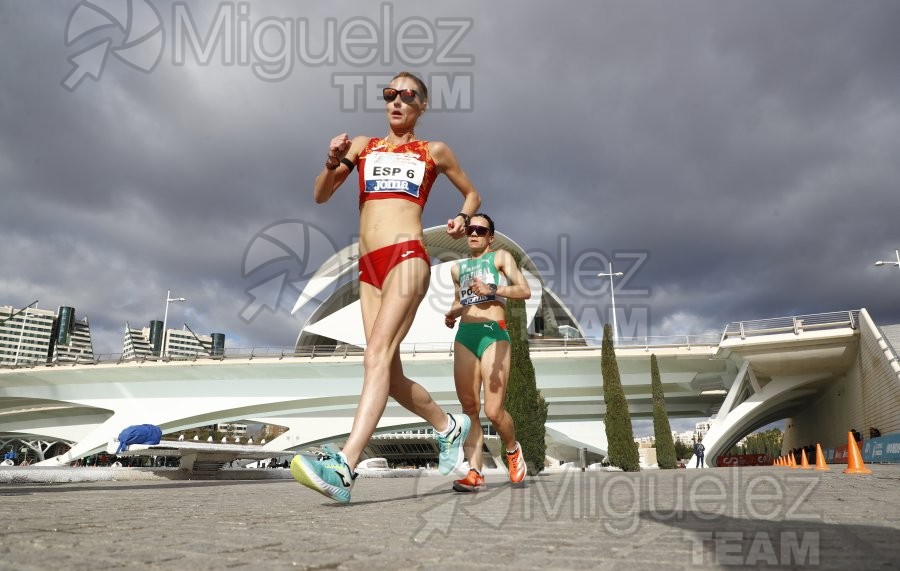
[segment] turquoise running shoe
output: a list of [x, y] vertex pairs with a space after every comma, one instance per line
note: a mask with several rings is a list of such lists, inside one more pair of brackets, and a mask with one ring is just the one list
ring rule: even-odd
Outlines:
[[343, 455], [329, 446], [325, 446], [317, 459], [302, 455], [296, 455], [292, 460], [290, 470], [294, 479], [305, 486], [341, 503], [349, 503], [352, 486], [357, 475], [351, 471]]
[[455, 424], [449, 435], [445, 436], [435, 433], [435, 437], [438, 442], [440, 450], [439, 455], [439, 472], [444, 475], [450, 474], [464, 462], [464, 454], [463, 445], [468, 435], [471, 425], [471, 419], [466, 415], [462, 415], [456, 416], [451, 414], [449, 415]]

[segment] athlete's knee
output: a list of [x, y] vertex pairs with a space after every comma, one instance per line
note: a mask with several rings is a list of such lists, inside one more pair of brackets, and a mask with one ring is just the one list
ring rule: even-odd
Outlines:
[[496, 403], [485, 403], [485, 415], [495, 426], [502, 421], [506, 413], [505, 407], [504, 407], [502, 402]]
[[461, 405], [463, 413], [469, 416], [476, 416], [480, 414], [480, 403], [476, 400], [474, 401], [466, 399], [461, 399]]
[[369, 345], [364, 352], [363, 364], [365, 371], [382, 370], [390, 370], [394, 356], [384, 350], [381, 350], [376, 346]]

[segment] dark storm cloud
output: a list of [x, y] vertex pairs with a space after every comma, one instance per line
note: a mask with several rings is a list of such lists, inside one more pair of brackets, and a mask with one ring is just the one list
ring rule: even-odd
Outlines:
[[[456, 50], [473, 56], [472, 66], [412, 66], [418, 72], [462, 71], [474, 74], [474, 109], [466, 112], [428, 112], [418, 128], [419, 137], [449, 142], [503, 231], [529, 250], [556, 253], [565, 240], [573, 255], [556, 261], [554, 284], [573, 281], [571, 261], [591, 249], [613, 257], [617, 270], [633, 270], [632, 251], [648, 256], [616, 297], [622, 311], [647, 311], [648, 335], [719, 331], [726, 321], [868, 307], [879, 322], [897, 322], [898, 275], [870, 266], [899, 246], [896, 228], [900, 112], [897, 108], [900, 6], [893, 2], [623, 2], [545, 4], [521, 10], [512, 1], [428, 6], [390, 3], [395, 23], [415, 14], [432, 23], [438, 17], [469, 17], [475, 25]], [[118, 352], [125, 320], [136, 326], [161, 317], [167, 288], [191, 301], [171, 308], [171, 318], [201, 332], [226, 331], [230, 345], [292, 345], [302, 322], [288, 314], [297, 292], [289, 289], [274, 314], [264, 309], [250, 324], [239, 318], [262, 274], [245, 275], [244, 255], [259, 232], [282, 221], [303, 219], [324, 229], [338, 249], [353, 240], [358, 216], [355, 188], [347, 183], [327, 205], [314, 205], [310, 192], [331, 137], [339, 133], [385, 135], [381, 114], [342, 110], [332, 73], [393, 72], [404, 65], [355, 68], [344, 63], [315, 67], [296, 61], [284, 80], [264, 82], [246, 65], [172, 65], [172, 3], [155, 2], [169, 36], [159, 67], [145, 75], [110, 57], [100, 82], [88, 78], [72, 93], [60, 87], [74, 49], [64, 46], [65, 23], [75, 4], [3, 2], [0, 12], [0, 237], [4, 241], [0, 278], [0, 302], [22, 306], [39, 297], [42, 308], [68, 304], [90, 318], [99, 352]], [[267, 17], [308, 18], [314, 43], [322, 39], [325, 17], [343, 21], [361, 14], [378, 23], [383, 5], [361, 2], [334, 7], [313, 3], [252, 3], [251, 21]], [[590, 294], [571, 288], [559, 293], [595, 329], [608, 317], [609, 291], [585, 278]], [[426, 225], [442, 224], [460, 208], [460, 196], [445, 179], [440, 179], [424, 216]], [[199, 27], [209, 26], [220, 3], [189, 5]]]

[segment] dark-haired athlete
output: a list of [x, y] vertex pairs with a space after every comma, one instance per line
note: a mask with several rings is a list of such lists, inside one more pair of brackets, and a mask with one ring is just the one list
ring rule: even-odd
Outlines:
[[423, 244], [422, 211], [436, 177], [443, 173], [465, 197], [461, 212], [447, 222], [447, 232], [453, 239], [463, 236], [469, 217], [480, 205], [480, 196], [445, 143], [417, 140], [414, 130], [417, 121], [427, 108], [427, 89], [420, 79], [403, 71], [383, 90], [389, 130], [384, 138], [355, 137], [351, 141], [345, 132], [331, 140], [324, 169], [316, 179], [314, 196], [317, 203], [326, 202], [348, 177], [354, 167], [358, 169], [360, 218], [359, 261], [360, 299], [366, 339], [363, 388], [350, 434], [341, 452], [327, 449], [319, 460], [300, 455], [294, 457], [290, 468], [294, 477], [303, 484], [339, 502], [348, 503], [355, 474], [354, 470], [384, 411], [389, 396], [434, 426], [440, 447], [439, 470], [446, 475], [463, 462], [462, 443], [468, 435], [470, 424], [468, 416], [446, 414], [422, 386], [404, 376], [398, 347], [406, 335], [429, 285], [430, 261]]
[[510, 340], [505, 321], [505, 299], [530, 299], [531, 292], [512, 255], [505, 251], [491, 249], [494, 239], [494, 222], [489, 216], [479, 213], [472, 216], [467, 232], [471, 257], [458, 263], [451, 270], [456, 289], [455, 299], [452, 308], [445, 314], [445, 324], [452, 329], [457, 317], [461, 318], [454, 349], [454, 374], [457, 393], [464, 412], [469, 416], [473, 427], [464, 445], [470, 468], [466, 477], [454, 482], [454, 490], [463, 492], [478, 491], [484, 487], [482, 451], [483, 447], [483, 433], [480, 427], [480, 406], [482, 385], [484, 385], [484, 406], [486, 415], [500, 436], [506, 450], [511, 481], [517, 483], [525, 479], [526, 467], [520, 445], [516, 440], [514, 422], [504, 406], [510, 363]]

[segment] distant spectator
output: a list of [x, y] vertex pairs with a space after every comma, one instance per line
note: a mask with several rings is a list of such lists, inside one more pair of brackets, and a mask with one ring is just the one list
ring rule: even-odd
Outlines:
[[854, 429], [851, 429], [851, 432], [856, 443], [861, 443], [862, 441], [862, 437], [860, 433]]
[[879, 429], [872, 427], [869, 428], [870, 438], [877, 438], [881, 436], [881, 433]]
[[697, 441], [694, 445], [694, 453], [696, 457], [696, 467], [699, 468], [703, 467], [704, 461], [705, 447], [701, 441]]

